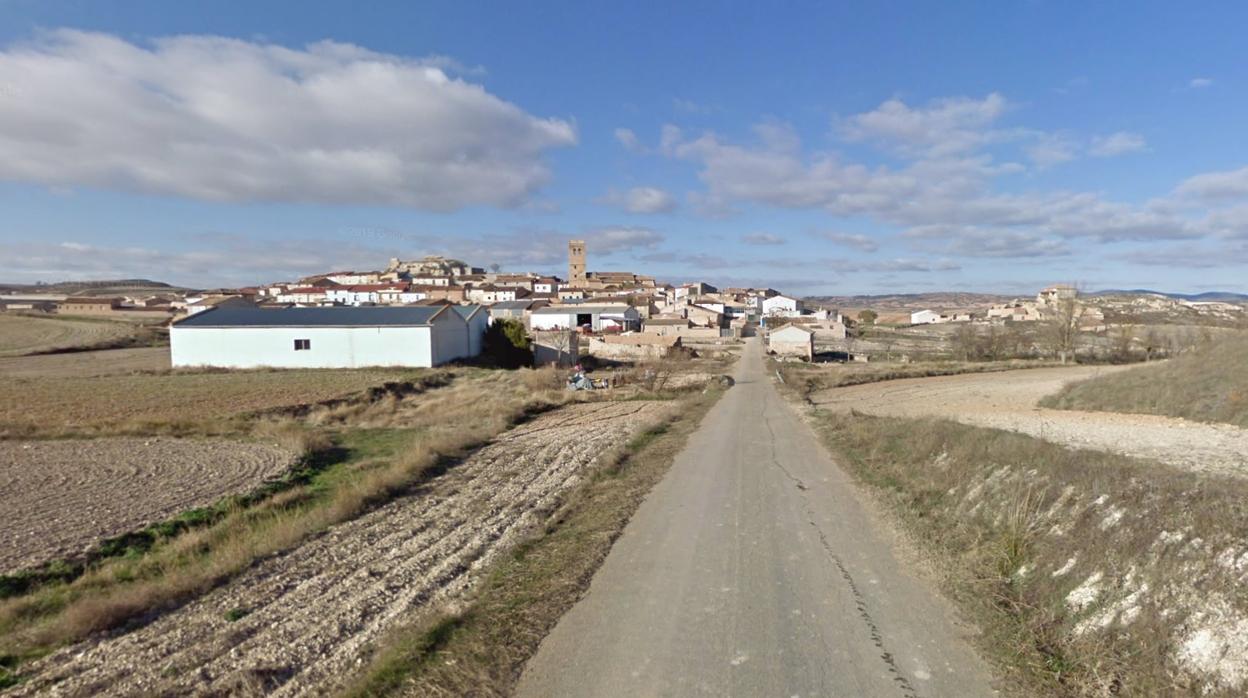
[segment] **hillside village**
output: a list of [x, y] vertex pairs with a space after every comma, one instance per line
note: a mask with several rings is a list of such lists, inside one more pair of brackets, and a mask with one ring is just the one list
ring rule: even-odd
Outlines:
[[[1059, 284], [1042, 289], [1034, 298], [1018, 298], [976, 307], [862, 310], [851, 317], [822, 302], [809, 302], [771, 288], [718, 288], [702, 281], [672, 285], [632, 271], [589, 271], [587, 242], [570, 240], [566, 279], [529, 272], [488, 271], [460, 260], [433, 255], [414, 260], [390, 259], [384, 270], [336, 271], [252, 287], [197, 292], [147, 287], [137, 293], [104, 295], [89, 287], [75, 295], [33, 294], [0, 295], [0, 310], [111, 318], [169, 326], [173, 366], [339, 368], [381, 365], [433, 366], [481, 354], [486, 329], [500, 318], [523, 324], [537, 364], [572, 365], [584, 354], [614, 361], [657, 359], [687, 347], [721, 347], [763, 331], [769, 351], [778, 357], [813, 360], [818, 356], [860, 361], [893, 353], [891, 342], [854, 341], [869, 334], [864, 328], [890, 328], [901, 333], [934, 325], [968, 325], [972, 327], [1017, 326], [1049, 322], [1064, 313], [1078, 332], [1104, 335], [1114, 327], [1143, 322], [1236, 325], [1245, 319], [1245, 306], [1229, 302], [1174, 299], [1158, 295], [1082, 296], [1073, 285]], [[900, 335], [908, 342], [921, 334]]]

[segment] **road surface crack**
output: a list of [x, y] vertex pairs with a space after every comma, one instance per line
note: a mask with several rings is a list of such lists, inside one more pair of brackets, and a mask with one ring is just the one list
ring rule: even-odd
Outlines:
[[[867, 629], [873, 643], [880, 652], [879, 656], [904, 698], [919, 698], [916, 690], [897, 665], [894, 655], [887, 649], [882, 632], [871, 614], [870, 607], [865, 596], [841, 558], [834, 550], [825, 533], [816, 521], [806, 495], [801, 495], [802, 508], [807, 522], [816, 532], [825, 553], [833, 563], [852, 594], [859, 616]], [[799, 478], [795, 476], [779, 461], [776, 451], [776, 435], [764, 403], [761, 416], [770, 436], [771, 462], [778, 469], [803, 492], [808, 490], [808, 486]]]

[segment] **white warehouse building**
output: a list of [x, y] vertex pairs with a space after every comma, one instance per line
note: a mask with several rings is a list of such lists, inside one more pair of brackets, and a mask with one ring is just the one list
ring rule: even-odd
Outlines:
[[641, 329], [641, 316], [636, 308], [623, 303], [598, 305], [582, 304], [552, 305], [533, 310], [530, 316], [530, 326], [532, 330], [562, 330], [588, 327], [595, 332], [617, 329], [623, 331]]
[[337, 307], [272, 309], [250, 308], [216, 308], [185, 318], [170, 328], [171, 356], [173, 367], [272, 368], [352, 368], [386, 366], [430, 367], [477, 355], [481, 350], [485, 314], [472, 306], [463, 307], [445, 305], [410, 307]]

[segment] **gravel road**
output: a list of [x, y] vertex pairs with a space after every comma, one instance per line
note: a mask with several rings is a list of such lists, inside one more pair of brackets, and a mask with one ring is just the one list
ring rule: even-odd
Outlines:
[[192, 508], [213, 504], [223, 496], [249, 491], [269, 479], [282, 475], [294, 462], [294, 454], [275, 446], [218, 439], [182, 439], [153, 437], [82, 440], [0, 441], [0, 544], [0, 573], [29, 568], [53, 559], [75, 556], [106, 538], [132, 531]]
[[830, 458], [808, 426], [776, 391], [764, 370], [758, 340], [751, 339], [737, 367], [736, 383], [710, 412], [665, 477], [642, 504], [594, 578], [587, 595], [563, 617], [525, 669], [518, 692], [521, 697], [668, 696], [955, 696], [959, 698], [993, 695], [987, 668], [973, 651], [945, 601], [898, 558], [888, 531], [861, 502], [853, 482]]
[[874, 415], [906, 417], [944, 417], [968, 424], [1020, 432], [1071, 447], [1100, 450], [1156, 460], [1189, 470], [1248, 476], [1248, 430], [1229, 425], [1201, 423], [1161, 416], [1045, 409], [1035, 406], [1042, 397], [1059, 391], [1065, 384], [1126, 367], [1066, 367], [887, 381], [819, 391], [811, 399], [821, 408], [833, 410], [853, 410]]
[[[601, 452], [619, 444], [666, 408], [662, 403], [626, 402], [577, 405], [547, 414], [507, 432], [431, 484], [427, 491], [398, 499], [370, 513], [339, 526], [285, 554], [265, 560], [234, 581], [134, 631], [65, 648], [32, 665], [33, 676], [16, 689], [15, 695], [298, 695], [331, 693], [349, 681], [367, 657], [367, 649], [391, 628], [442, 602], [454, 601], [473, 585], [477, 573], [531, 530]], [[231, 612], [247, 614], [232, 622], [226, 618]]]

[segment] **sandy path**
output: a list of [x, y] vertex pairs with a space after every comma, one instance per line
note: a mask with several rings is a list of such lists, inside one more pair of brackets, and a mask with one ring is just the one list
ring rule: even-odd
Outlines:
[[1061, 389], [1064, 384], [1126, 367], [1070, 367], [897, 380], [819, 391], [811, 398], [821, 409], [854, 410], [870, 414], [904, 417], [942, 417], [973, 425], [1016, 431], [1072, 447], [1094, 449], [1157, 460], [1187, 469], [1248, 476], [1248, 430], [1228, 425], [1201, 423], [1161, 416], [1045, 409], [1035, 406], [1040, 399]]
[[[294, 695], [328, 693], [348, 682], [364, 660], [365, 650], [393, 626], [413, 619], [419, 610], [462, 594], [476, 581], [475, 573], [524, 536], [602, 451], [618, 444], [664, 408], [660, 403], [626, 402], [574, 406], [540, 417], [503, 435], [435, 482], [431, 491], [398, 499], [375, 511], [337, 527], [286, 554], [262, 562], [231, 583], [135, 631], [66, 648], [30, 667], [35, 676], [20, 686], [16, 695], [181, 694], [245, 694]], [[249, 614], [233, 623], [224, 618], [233, 609], [245, 609]]]
[[225, 495], [246, 492], [285, 472], [293, 464], [294, 454], [274, 446], [217, 439], [181, 439], [153, 437], [42, 441], [0, 441], [0, 573], [29, 568], [53, 559], [75, 556], [106, 538], [132, 531], [192, 508], [210, 505]]

